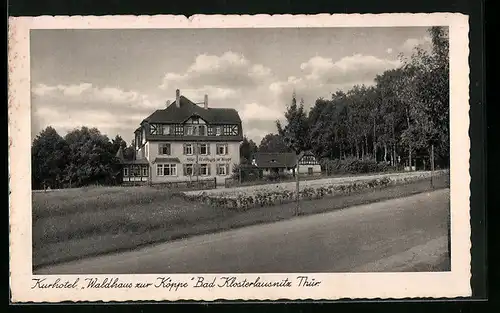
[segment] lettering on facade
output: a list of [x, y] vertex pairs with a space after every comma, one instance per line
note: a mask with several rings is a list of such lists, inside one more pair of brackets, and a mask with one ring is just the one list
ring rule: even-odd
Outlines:
[[[201, 156], [198, 158], [198, 162], [206, 162], [210, 163], [219, 162], [230, 162], [232, 158], [228, 157], [207, 157]], [[185, 159], [188, 162], [196, 162], [196, 158], [194, 157], [189, 157]]]

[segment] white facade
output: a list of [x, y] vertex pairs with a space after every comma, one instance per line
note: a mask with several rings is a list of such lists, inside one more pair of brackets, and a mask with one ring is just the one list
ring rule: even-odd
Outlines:
[[148, 160], [151, 166], [150, 177], [152, 183], [157, 183], [177, 181], [190, 181], [198, 178], [201, 179], [216, 178], [218, 184], [224, 184], [224, 179], [231, 176], [234, 165], [240, 163], [239, 142], [205, 142], [201, 141], [197, 142], [187, 142], [148, 141], [144, 147], [140, 149], [144, 153], [144, 157]]
[[321, 174], [321, 167], [319, 164], [309, 165], [301, 165], [303, 164], [299, 165], [299, 171], [298, 169], [299, 174], [316, 175]]

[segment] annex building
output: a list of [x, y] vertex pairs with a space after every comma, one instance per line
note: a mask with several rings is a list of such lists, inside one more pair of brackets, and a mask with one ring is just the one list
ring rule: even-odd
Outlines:
[[168, 101], [164, 109], [157, 110], [143, 120], [135, 131], [135, 144], [136, 156], [133, 161], [123, 162], [123, 182], [137, 182], [162, 183], [180, 181], [189, 181], [212, 178], [216, 179], [218, 184], [223, 184], [225, 178], [231, 175], [234, 166], [240, 163], [239, 146], [243, 139], [241, 119], [237, 111], [231, 108], [213, 108], [209, 107], [207, 94], [202, 103], [195, 103], [180, 94], [180, 90], [176, 90], [176, 97], [174, 102]]

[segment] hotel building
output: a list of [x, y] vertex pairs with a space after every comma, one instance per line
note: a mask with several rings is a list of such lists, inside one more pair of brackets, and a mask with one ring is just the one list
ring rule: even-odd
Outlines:
[[241, 162], [239, 148], [243, 138], [241, 120], [237, 110], [229, 108], [213, 108], [209, 107], [207, 94], [202, 103], [195, 103], [180, 94], [180, 90], [176, 90], [176, 98], [174, 103], [167, 102], [166, 108], [157, 110], [140, 123], [140, 127], [135, 130], [135, 142], [136, 156], [134, 161], [123, 162], [123, 182], [140, 181], [153, 183], [161, 183], [211, 178], [216, 179], [217, 184], [224, 184], [224, 180], [232, 174], [233, 167]]

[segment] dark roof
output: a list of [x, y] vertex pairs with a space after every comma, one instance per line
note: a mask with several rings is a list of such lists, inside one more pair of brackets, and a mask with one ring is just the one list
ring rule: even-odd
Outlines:
[[222, 124], [227, 123], [236, 124], [234, 123], [240, 124], [241, 120], [239, 114], [235, 109], [227, 108], [208, 108], [206, 109], [197, 105], [185, 97], [180, 95], [180, 106], [178, 109], [174, 100], [166, 109], [157, 110], [149, 116], [143, 120], [143, 122], [154, 123], [182, 123], [194, 115], [198, 116], [207, 122], [213, 124]]
[[175, 157], [158, 157], [152, 162], [155, 163], [180, 163], [180, 162], [179, 158]]
[[254, 156], [256, 165], [260, 168], [291, 168], [296, 166], [297, 157], [295, 153], [256, 153]]
[[171, 141], [194, 142], [198, 142], [200, 141], [207, 142], [213, 141], [218, 142], [225, 141], [223, 142], [236, 141], [242, 141], [243, 137], [240, 130], [240, 135], [236, 136], [184, 136], [162, 135], [146, 135], [147, 141]]
[[133, 160], [125, 160], [121, 163], [126, 164], [130, 164], [145, 165], [149, 165], [149, 163], [147, 159], [143, 158], [139, 159]]

